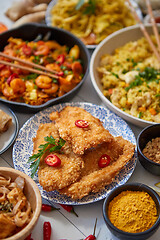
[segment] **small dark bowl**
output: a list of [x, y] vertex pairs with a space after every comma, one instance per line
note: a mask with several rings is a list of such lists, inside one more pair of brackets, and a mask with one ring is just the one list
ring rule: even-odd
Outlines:
[[146, 170], [155, 175], [159, 175], [160, 177], [160, 164], [157, 163], [147, 158], [142, 152], [147, 143], [153, 139], [157, 137], [160, 137], [160, 124], [154, 124], [156, 125], [149, 126], [143, 129], [138, 136], [137, 141], [137, 151], [139, 160], [142, 165]]
[[[122, 185], [114, 189], [106, 198], [103, 205], [103, 215], [105, 222], [111, 233], [120, 239], [125, 240], [143, 240], [147, 239], [153, 235], [158, 229], [160, 225], [160, 198], [158, 194], [153, 190], [149, 187], [143, 184], [139, 183], [132, 183], [128, 184]], [[120, 230], [112, 224], [108, 216], [108, 207], [111, 200], [118, 195], [123, 191], [128, 191], [126, 190], [135, 191], [144, 191], [148, 193], [152, 198], [155, 202], [157, 208], [158, 216], [157, 220], [153, 226], [149, 229], [143, 232], [137, 233], [130, 233]]]
[[0, 98], [0, 101], [4, 102], [5, 104], [9, 104], [10, 108], [12, 108], [18, 110], [25, 111], [27, 110], [31, 112], [36, 112], [45, 108], [51, 105], [58, 104], [56, 103], [66, 102], [73, 98], [80, 89], [80, 88], [84, 82], [88, 75], [89, 69], [89, 58], [90, 60], [89, 52], [86, 47], [81, 40], [80, 40], [75, 36], [69, 32], [62, 29], [47, 26], [43, 24], [31, 23], [27, 24], [25, 24], [13, 29], [4, 32], [4, 33], [0, 34], [0, 51], [2, 51], [5, 46], [9, 37], [21, 38], [24, 40], [31, 41], [35, 39], [38, 35], [42, 35], [42, 39], [49, 31], [51, 34], [48, 40], [54, 40], [58, 42], [58, 43], [62, 45], [66, 45], [71, 48], [75, 45], [75, 44], [79, 46], [80, 50], [80, 59], [82, 60], [83, 64], [84, 72], [84, 76], [80, 83], [77, 86], [67, 93], [60, 97], [54, 98], [50, 100], [43, 104], [34, 106], [28, 104], [10, 101]]

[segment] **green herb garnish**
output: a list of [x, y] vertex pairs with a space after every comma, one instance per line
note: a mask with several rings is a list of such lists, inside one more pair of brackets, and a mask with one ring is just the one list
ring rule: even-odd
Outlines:
[[24, 80], [36, 79], [39, 75], [40, 74], [35, 73], [31, 73], [33, 74], [30, 74], [25, 77], [24, 76]]
[[[48, 150], [49, 152], [60, 151], [63, 146], [64, 146], [65, 142], [66, 141], [61, 138], [60, 138], [58, 142], [51, 136], [50, 137], [46, 136], [48, 137], [44, 137], [44, 139], [46, 142], [45, 144], [41, 144], [39, 147], [38, 153], [35, 154], [30, 157], [29, 158], [28, 163], [30, 163], [31, 173], [31, 177], [33, 178], [38, 169], [41, 157], [42, 157], [44, 153]], [[50, 147], [48, 146], [51, 145]]]
[[117, 74], [113, 72], [110, 73], [117, 78], [119, 78], [118, 74]]
[[141, 72], [137, 75], [135, 76], [135, 80], [132, 82], [131, 82], [129, 86], [124, 89], [127, 91], [132, 88], [136, 86], [142, 85], [145, 81], [146, 83], [148, 88], [150, 88], [148, 84], [149, 83], [153, 81], [156, 81], [154, 82], [159, 83], [159, 78], [157, 80], [157, 76], [158, 78], [160, 74], [160, 72], [159, 71], [155, 69], [150, 67], [146, 67], [143, 72]]
[[[94, 14], [96, 9], [96, 0], [88, 0], [87, 6], [86, 7], [84, 11], [82, 12], [85, 14]], [[84, 5], [84, 0], [79, 0], [79, 1], [76, 6], [75, 9], [78, 10]]]

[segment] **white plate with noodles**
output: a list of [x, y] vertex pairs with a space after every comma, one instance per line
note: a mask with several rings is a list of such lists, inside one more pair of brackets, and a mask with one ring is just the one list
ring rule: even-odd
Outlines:
[[[87, 47], [89, 49], [93, 49], [106, 37], [110, 34], [122, 28], [132, 25], [136, 24], [128, 7], [128, 3], [122, 0], [112, 1], [105, 0], [91, 1], [87, 4], [82, 0], [78, 1], [69, 0], [71, 1], [65, 0], [52, 0], [48, 6], [45, 19], [47, 25], [65, 29], [65, 30], [69, 31], [81, 39]], [[141, 11], [138, 5], [134, 0], [130, 0], [136, 11], [141, 20], [143, 18]], [[96, 5], [97, 3], [97, 12], [96, 9]]]
[[[113, 136], [120, 136], [136, 145], [136, 140], [134, 135], [132, 131], [126, 122], [119, 117], [108, 109], [100, 106], [89, 103], [63, 103], [51, 107], [39, 112], [29, 119], [23, 126], [20, 130], [17, 138], [13, 148], [13, 159], [14, 167], [19, 170], [26, 173], [27, 175], [31, 175], [31, 170], [30, 165], [31, 164], [27, 163], [29, 158], [32, 154], [33, 150], [33, 138], [35, 137], [40, 124], [45, 123], [51, 122], [49, 118], [49, 114], [54, 111], [60, 111], [66, 106], [75, 106], [83, 108], [94, 116], [98, 118], [102, 121], [105, 128], [108, 129]], [[121, 170], [116, 176], [113, 180], [112, 183], [105, 187], [105, 189], [101, 191], [96, 193], [92, 193], [84, 197], [80, 200], [74, 200], [66, 196], [61, 194], [57, 191], [53, 191], [49, 192], [45, 191], [39, 183], [37, 174], [33, 177], [38, 186], [40, 190], [42, 197], [51, 201], [52, 202], [71, 205], [80, 205], [92, 203], [101, 200], [105, 198], [109, 192], [117, 186], [121, 185], [127, 182], [131, 176], [135, 168], [137, 159], [136, 152], [132, 158]]]

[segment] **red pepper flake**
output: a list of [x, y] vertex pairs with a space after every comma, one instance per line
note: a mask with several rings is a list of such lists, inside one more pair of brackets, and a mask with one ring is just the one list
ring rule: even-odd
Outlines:
[[70, 205], [60, 204], [61, 208], [62, 207], [68, 212], [75, 214], [76, 217], [78, 217], [77, 213], [74, 211], [74, 207]]
[[42, 204], [42, 211], [46, 212], [50, 212], [54, 210], [59, 210], [59, 208], [56, 208], [50, 205], [46, 204]]
[[50, 240], [51, 234], [51, 226], [50, 222], [44, 222], [43, 227], [43, 240]]
[[106, 154], [103, 154], [100, 158], [98, 162], [98, 166], [101, 168], [103, 168], [109, 165], [109, 164], [111, 160], [110, 156]]
[[86, 128], [90, 125], [89, 124], [87, 121], [83, 120], [76, 120], [75, 123], [76, 126], [80, 128]]

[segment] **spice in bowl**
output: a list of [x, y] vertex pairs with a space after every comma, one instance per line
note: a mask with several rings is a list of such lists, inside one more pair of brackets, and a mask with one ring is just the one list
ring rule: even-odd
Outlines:
[[159, 164], [160, 164], [160, 137], [155, 137], [157, 138], [154, 138], [146, 144], [146, 145], [142, 152], [147, 158]]
[[109, 204], [108, 213], [109, 218], [112, 224], [119, 229], [125, 232], [134, 233], [138, 233], [143, 232], [147, 230], [153, 226], [156, 221], [158, 217], [158, 215], [156, 205], [154, 201], [150, 195], [147, 192], [143, 191], [136, 191], [126, 190], [128, 191], [123, 191], [115, 197], [112, 200]]

